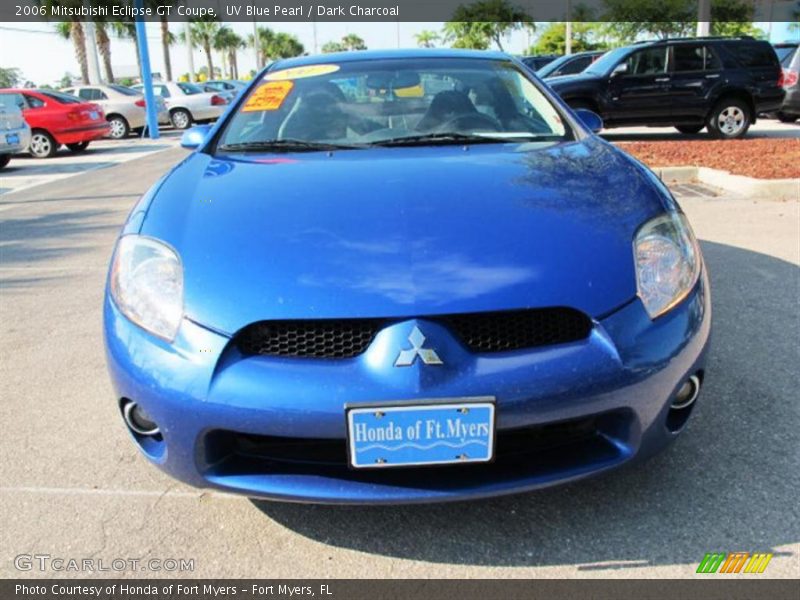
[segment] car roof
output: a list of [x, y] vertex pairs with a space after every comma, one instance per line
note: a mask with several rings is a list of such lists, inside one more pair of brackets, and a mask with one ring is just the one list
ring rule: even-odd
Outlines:
[[488, 51], [444, 48], [437, 49], [411, 49], [389, 50], [370, 50], [342, 52], [305, 56], [277, 60], [272, 65], [278, 65], [282, 68], [287, 68], [319, 64], [330, 64], [370, 60], [375, 60], [427, 58], [466, 58], [496, 60], [510, 60], [510, 55], [496, 51]]

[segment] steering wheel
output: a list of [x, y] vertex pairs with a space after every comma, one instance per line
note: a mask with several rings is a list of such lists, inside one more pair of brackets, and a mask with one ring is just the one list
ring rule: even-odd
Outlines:
[[466, 129], [471, 129], [488, 128], [493, 131], [501, 131], [501, 125], [493, 118], [477, 111], [476, 113], [464, 114], [456, 116], [450, 119], [436, 127], [436, 131], [448, 131]]

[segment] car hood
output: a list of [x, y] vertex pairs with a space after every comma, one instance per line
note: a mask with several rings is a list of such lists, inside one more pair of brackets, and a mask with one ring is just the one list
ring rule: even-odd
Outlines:
[[534, 307], [571, 306], [597, 318], [633, 299], [636, 289], [631, 240], [641, 223], [664, 209], [665, 197], [650, 173], [621, 152], [595, 137], [584, 141], [559, 144], [516, 144], [378, 149], [216, 158], [200, 152], [193, 153], [166, 177], [148, 209], [140, 233], [166, 241], [178, 251], [184, 267], [186, 317], [228, 334], [258, 320], [365, 317], [405, 317]]

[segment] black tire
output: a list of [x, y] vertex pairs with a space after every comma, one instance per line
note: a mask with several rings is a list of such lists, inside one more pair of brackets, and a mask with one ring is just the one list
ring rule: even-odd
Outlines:
[[798, 115], [794, 115], [786, 113], [781, 111], [777, 113], [777, 117], [780, 122], [787, 123], [794, 123], [798, 119]]
[[83, 142], [67, 144], [66, 145], [69, 150], [74, 153], [81, 153], [85, 151], [88, 147], [90, 142], [88, 140]]
[[127, 138], [130, 132], [130, 127], [126, 119], [120, 115], [112, 115], [106, 119], [110, 126], [110, 131], [108, 137], [112, 139], [122, 139]]
[[192, 116], [187, 110], [179, 108], [171, 111], [170, 118], [172, 125], [177, 129], [188, 129], [192, 124]]
[[731, 97], [720, 100], [714, 107], [709, 115], [706, 125], [711, 136], [720, 139], [737, 139], [743, 137], [747, 132], [752, 121], [751, 109], [746, 102], [738, 98]]
[[11, 154], [0, 154], [0, 169], [2, 169], [9, 164], [9, 163], [11, 159]]
[[674, 126], [678, 131], [685, 134], [696, 134], [700, 132], [706, 125], [700, 124], [702, 125], [686, 125]]
[[52, 136], [46, 131], [40, 129], [32, 131], [31, 140], [27, 151], [35, 158], [50, 158], [54, 156], [58, 149], [59, 145]]

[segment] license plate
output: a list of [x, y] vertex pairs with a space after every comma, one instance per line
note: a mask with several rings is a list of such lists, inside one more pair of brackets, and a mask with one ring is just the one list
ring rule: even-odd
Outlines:
[[350, 466], [358, 469], [488, 462], [492, 460], [494, 451], [495, 417], [495, 406], [492, 398], [479, 398], [409, 405], [357, 406], [347, 408], [348, 449]]
[[18, 134], [6, 134], [5, 138], [6, 144], [10, 145], [14, 145], [18, 144], [20, 139]]
[[93, 120], [97, 120], [99, 116], [98, 112], [96, 111], [91, 111], [90, 114], [90, 119]]

